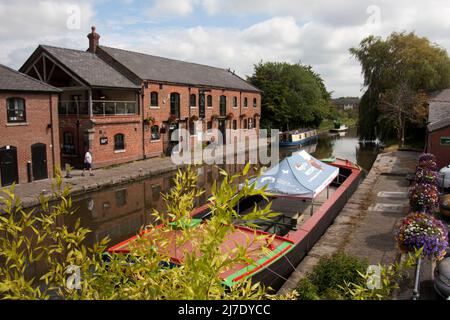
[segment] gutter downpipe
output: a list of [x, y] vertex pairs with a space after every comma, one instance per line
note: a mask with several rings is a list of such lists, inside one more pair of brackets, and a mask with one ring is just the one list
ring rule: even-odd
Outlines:
[[55, 161], [56, 155], [55, 157], [56, 147], [54, 141], [54, 134], [53, 129], [54, 131], [53, 116], [53, 107], [52, 100], [53, 94], [49, 94], [49, 102], [50, 114], [51, 133], [52, 153], [52, 167], [53, 175], [52, 175], [54, 178], [56, 171], [56, 166]]

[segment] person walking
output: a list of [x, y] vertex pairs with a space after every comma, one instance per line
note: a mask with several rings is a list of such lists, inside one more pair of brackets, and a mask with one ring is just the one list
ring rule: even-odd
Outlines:
[[85, 176], [85, 170], [89, 170], [90, 176], [94, 176], [93, 172], [92, 171], [92, 160], [93, 162], [92, 151], [90, 147], [87, 152], [85, 154], [84, 161], [84, 165], [83, 169], [82, 176]]

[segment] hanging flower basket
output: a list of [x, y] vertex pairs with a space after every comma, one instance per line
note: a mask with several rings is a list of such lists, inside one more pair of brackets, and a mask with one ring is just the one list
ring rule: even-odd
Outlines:
[[431, 214], [438, 210], [439, 202], [439, 193], [437, 188], [435, 185], [428, 183], [415, 183], [409, 192], [410, 205], [412, 210]]
[[234, 112], [233, 114], [232, 112], [228, 114], [226, 118], [228, 119], [226, 120], [230, 120], [234, 118]]
[[148, 117], [144, 119], [144, 124], [146, 125], [153, 124], [155, 122], [155, 118], [151, 116], [148, 116]]
[[418, 167], [416, 171], [415, 178], [415, 182], [420, 183], [431, 184], [436, 186], [438, 182], [438, 173], [435, 171], [420, 167]]
[[191, 121], [196, 121], [200, 118], [196, 115], [192, 115], [190, 118]]
[[420, 212], [413, 212], [404, 218], [401, 222], [396, 232], [396, 240], [399, 247], [403, 252], [414, 252], [423, 247], [422, 255], [429, 258], [439, 260], [443, 259], [446, 254], [446, 250], [448, 245], [448, 231], [441, 221], [433, 217]]
[[215, 120], [219, 118], [219, 115], [215, 114], [214, 113], [211, 117], [211, 120]]
[[424, 153], [419, 156], [419, 163], [430, 161], [432, 161], [436, 162], [436, 158], [434, 154], [428, 153]]
[[173, 114], [171, 114], [168, 119], [168, 122], [172, 122], [176, 121], [176, 116]]
[[241, 113], [240, 118], [244, 118], [248, 116], [246, 114], [242, 114]]
[[254, 116], [255, 117], [260, 117], [260, 114], [259, 113], [255, 113]]

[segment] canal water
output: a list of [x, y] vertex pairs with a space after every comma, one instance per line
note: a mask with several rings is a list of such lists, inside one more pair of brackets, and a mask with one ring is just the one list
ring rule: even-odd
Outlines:
[[[65, 225], [73, 225], [79, 217], [83, 226], [92, 230], [87, 239], [88, 245], [98, 241], [107, 236], [111, 239], [111, 246], [136, 234], [140, 227], [153, 222], [151, 212], [156, 209], [164, 213], [165, 206], [161, 194], [167, 192], [173, 185], [174, 171], [160, 176], [154, 177], [94, 193], [87, 194], [77, 198], [73, 199], [75, 214], [64, 218]], [[328, 158], [333, 156], [350, 160], [359, 164], [363, 168], [369, 171], [378, 153], [376, 146], [372, 145], [361, 145], [358, 141], [356, 129], [351, 128], [348, 132], [340, 135], [336, 134], [332, 135], [327, 133], [321, 134], [316, 142], [302, 148], [317, 158]], [[199, 187], [206, 190], [205, 194], [197, 201], [196, 205], [200, 205], [206, 202], [214, 181], [220, 181], [221, 177], [217, 166], [205, 165], [196, 168], [199, 178]], [[221, 167], [231, 174], [241, 171], [245, 165], [221, 165]], [[280, 159], [288, 156], [300, 148], [280, 148]], [[252, 168], [249, 174], [256, 173], [257, 168]]]

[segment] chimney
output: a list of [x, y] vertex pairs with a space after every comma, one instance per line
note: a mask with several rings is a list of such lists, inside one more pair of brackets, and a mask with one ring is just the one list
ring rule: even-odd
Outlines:
[[99, 45], [99, 41], [100, 35], [94, 31], [96, 30], [95, 26], [92, 26], [91, 29], [92, 31], [87, 36], [89, 40], [89, 47], [88, 51], [92, 53], [96, 53], [97, 46]]

